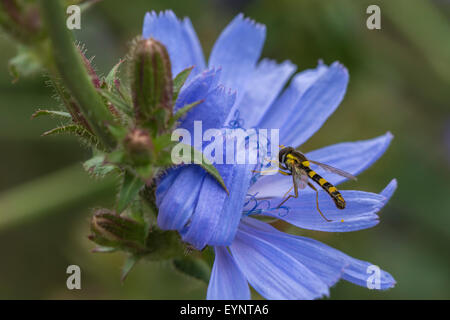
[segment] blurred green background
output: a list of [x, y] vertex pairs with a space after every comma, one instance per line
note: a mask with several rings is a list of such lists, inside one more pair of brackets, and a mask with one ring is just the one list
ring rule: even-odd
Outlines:
[[[76, 32], [76, 38], [86, 45], [88, 55], [93, 56], [98, 72], [104, 75], [126, 53], [128, 42], [141, 31], [145, 11], [171, 9], [180, 17], [189, 16], [208, 55], [216, 38], [229, 21], [240, 12], [267, 26], [267, 39], [262, 56], [280, 61], [289, 59], [302, 70], [315, 67], [319, 58], [328, 64], [339, 59], [350, 71], [350, 82], [346, 96], [340, 107], [317, 134], [301, 148], [304, 152], [339, 142], [371, 138], [391, 131], [395, 137], [388, 151], [376, 164], [361, 175], [357, 183], [347, 183], [341, 187], [378, 192], [395, 176], [400, 186], [391, 201], [381, 212], [381, 223], [373, 229], [344, 234], [300, 231], [300, 233], [318, 239], [355, 257], [373, 262], [391, 273], [397, 281], [396, 287], [386, 292], [376, 292], [341, 281], [331, 291], [331, 299], [450, 299], [450, 293], [450, 138], [450, 1], [400, 0], [371, 1], [263, 0], [242, 1], [170, 0], [135, 1], [105, 0], [82, 15], [82, 30]], [[104, 299], [108, 298], [133, 299], [204, 299], [207, 286], [177, 273], [166, 263], [139, 263], [124, 284], [120, 283], [121, 254], [94, 254], [89, 251], [95, 246], [88, 241], [90, 213], [95, 206], [112, 206], [116, 181], [92, 181], [81, 168], [81, 162], [89, 157], [89, 151], [72, 138], [39, 136], [54, 125], [53, 119], [30, 120], [30, 115], [39, 107], [53, 107], [58, 106], [42, 75], [21, 79], [13, 85], [8, 70], [8, 60], [16, 54], [15, 44], [2, 34], [0, 43], [0, 299], [41, 299]], [[69, 291], [66, 287], [66, 267], [71, 264], [80, 265], [82, 272], [82, 290]], [[366, 7], [375, 3], [381, 7], [382, 30], [366, 29]]]

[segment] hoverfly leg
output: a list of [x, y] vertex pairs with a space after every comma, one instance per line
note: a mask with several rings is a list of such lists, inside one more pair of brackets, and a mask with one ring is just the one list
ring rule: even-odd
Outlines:
[[282, 201], [278, 206], [277, 209], [281, 207], [284, 203], [292, 197], [297, 198], [298, 194], [297, 196], [291, 195], [290, 195]]
[[293, 186], [284, 194], [283, 198], [285, 198], [290, 192], [293, 188], [295, 186]]
[[298, 187], [297, 183], [294, 178], [293, 180], [294, 182], [293, 187], [290, 188], [288, 192], [283, 196], [285, 197], [294, 187], [294, 191], [295, 195], [290, 195], [283, 200], [278, 206], [277, 209], [279, 208], [287, 201], [291, 198], [297, 198], [298, 196]]
[[316, 206], [318, 211], [322, 217], [323, 218], [328, 222], [332, 222], [334, 220], [331, 220], [325, 217], [325, 216], [321, 211], [319, 207], [319, 203], [318, 199], [319, 195], [318, 190], [309, 182], [308, 181], [308, 186], [312, 188], [316, 193]]
[[287, 171], [288, 170], [290, 169], [282, 163], [279, 163], [279, 168]]

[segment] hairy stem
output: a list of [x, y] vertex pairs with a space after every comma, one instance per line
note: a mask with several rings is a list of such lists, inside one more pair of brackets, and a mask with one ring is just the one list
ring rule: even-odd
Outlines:
[[94, 132], [108, 149], [112, 149], [115, 145], [115, 141], [110, 134], [106, 126], [114, 121], [113, 117], [103, 102], [99, 94], [97, 93], [85, 68], [81, 57], [74, 43], [72, 35], [66, 26], [66, 20], [64, 8], [60, 0], [39, 0], [42, 15], [44, 19], [51, 42], [52, 54], [56, 64], [56, 68], [59, 75], [78, 103], [82, 113]]

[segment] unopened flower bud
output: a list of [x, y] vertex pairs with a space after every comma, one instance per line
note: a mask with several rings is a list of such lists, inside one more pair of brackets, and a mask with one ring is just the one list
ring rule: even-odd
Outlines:
[[95, 213], [91, 221], [91, 234], [89, 239], [102, 247], [112, 248], [128, 252], [132, 254], [136, 257], [142, 257], [149, 260], [155, 261], [166, 260], [182, 256], [184, 247], [177, 232], [172, 230], [168, 231], [161, 230], [156, 227], [149, 230], [145, 223], [140, 223], [132, 219], [120, 216], [109, 210], [105, 209], [98, 209]]
[[170, 58], [164, 45], [154, 39], [150, 38], [137, 41], [130, 54], [130, 75], [132, 96], [136, 118], [138, 123], [155, 128], [159, 132], [164, 129], [172, 112], [173, 104], [172, 100], [173, 96], [173, 85]]
[[149, 132], [145, 130], [137, 128], [130, 131], [125, 138], [124, 143], [125, 148], [129, 156], [135, 165], [145, 165], [151, 163], [154, 157], [154, 147]]
[[145, 251], [145, 241], [146, 233], [145, 226], [133, 220], [117, 215], [106, 209], [99, 209], [94, 215], [91, 221], [91, 229], [92, 233], [89, 237], [90, 240], [102, 246], [116, 248], [135, 253], [140, 253]]

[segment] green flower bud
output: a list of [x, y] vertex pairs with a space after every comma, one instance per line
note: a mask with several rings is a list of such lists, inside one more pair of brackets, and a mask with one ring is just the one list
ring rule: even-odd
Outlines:
[[173, 84], [170, 59], [167, 51], [164, 45], [154, 39], [142, 39], [136, 42], [130, 53], [130, 70], [132, 98], [137, 122], [153, 129], [157, 132], [161, 132], [166, 129], [168, 120], [172, 113], [173, 105]]
[[100, 209], [93, 215], [91, 222], [91, 229], [92, 233], [88, 238], [101, 246], [119, 249], [137, 254], [143, 253], [146, 251], [145, 244], [146, 233], [147, 234], [145, 225], [124, 217], [117, 215], [106, 209]]
[[124, 145], [129, 157], [134, 165], [147, 165], [153, 162], [154, 156], [154, 146], [152, 140], [148, 131], [142, 129], [137, 128], [130, 130], [124, 140]]
[[165, 231], [161, 230], [155, 226], [149, 229], [145, 223], [141, 223], [125, 217], [117, 215], [111, 211], [106, 209], [101, 209], [96, 211], [91, 221], [91, 234], [89, 239], [99, 245], [101, 248], [116, 249], [131, 253], [136, 258], [145, 258], [146, 260], [157, 261], [172, 259], [183, 256], [184, 252], [184, 246], [177, 231]]

